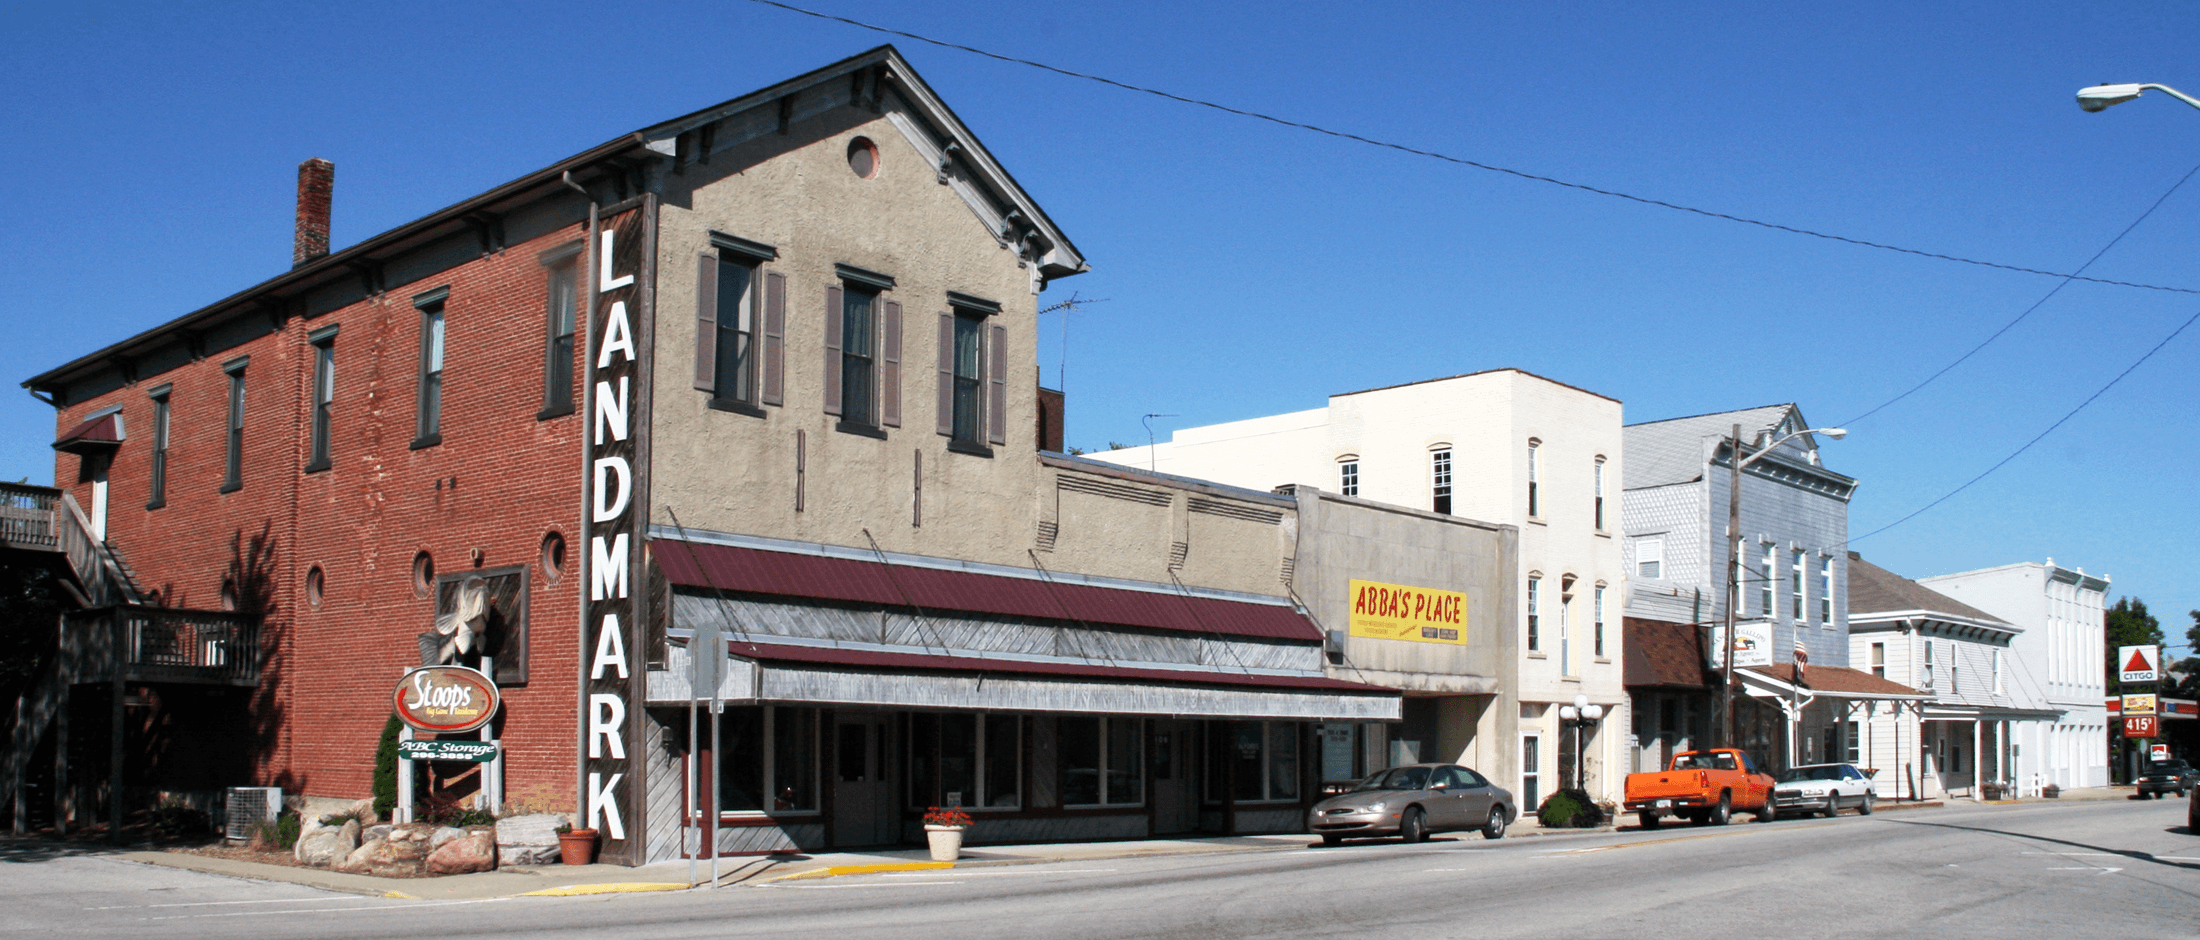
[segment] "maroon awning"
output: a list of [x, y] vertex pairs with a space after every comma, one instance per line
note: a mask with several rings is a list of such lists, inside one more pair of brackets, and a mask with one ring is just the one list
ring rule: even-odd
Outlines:
[[732, 655], [748, 659], [908, 671], [1005, 673], [1097, 678], [1171, 684], [1246, 686], [1282, 689], [1396, 695], [1398, 690], [1323, 677], [1262, 675], [1231, 671], [1226, 666], [1199, 670], [1176, 670], [955, 656], [899, 653], [867, 650], [745, 642], [729, 637], [728, 650]]
[[1688, 624], [1678, 624], [1627, 617], [1622, 619], [1624, 684], [1631, 688], [1716, 689], [1716, 682], [1709, 678], [1700, 626]]
[[1314, 642], [1322, 640], [1321, 629], [1291, 606], [1184, 596], [1173, 591], [1149, 591], [952, 570], [737, 547], [671, 539], [652, 541], [652, 555], [672, 583], [690, 587], [893, 606], [914, 606], [933, 611], [958, 611], [1041, 619]]
[[52, 445], [54, 450], [78, 454], [88, 454], [119, 447], [122, 440], [119, 413], [111, 412], [83, 422], [58, 438]]

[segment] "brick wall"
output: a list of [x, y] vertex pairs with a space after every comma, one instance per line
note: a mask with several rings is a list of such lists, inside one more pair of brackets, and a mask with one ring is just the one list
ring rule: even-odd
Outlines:
[[[397, 677], [418, 659], [416, 635], [433, 628], [434, 600], [413, 590], [413, 559], [425, 551], [439, 573], [524, 564], [529, 582], [530, 682], [505, 690], [506, 799], [540, 807], [572, 808], [574, 774], [577, 577], [573, 577], [581, 478], [578, 412], [541, 421], [546, 272], [537, 254], [583, 238], [580, 227], [567, 226], [309, 319], [292, 315], [254, 337], [61, 409], [57, 425], [63, 431], [102, 406], [123, 405], [128, 435], [110, 470], [109, 538], [149, 588], [173, 606], [220, 609], [225, 580], [241, 585], [242, 605], [263, 612], [267, 661], [250, 710], [254, 781], [312, 795], [363, 796], [371, 791], [372, 757]], [[447, 285], [441, 444], [413, 450], [422, 318], [413, 296]], [[313, 353], [307, 335], [337, 326], [330, 468], [307, 474]], [[226, 363], [249, 355], [242, 488], [224, 494]], [[166, 505], [148, 510], [153, 411], [148, 389], [172, 383]], [[89, 509], [93, 490], [74, 455], [58, 455], [55, 478]], [[558, 532], [568, 543], [566, 575], [552, 576], [539, 557], [548, 532]], [[326, 588], [318, 606], [305, 596], [306, 573], [319, 566]]]

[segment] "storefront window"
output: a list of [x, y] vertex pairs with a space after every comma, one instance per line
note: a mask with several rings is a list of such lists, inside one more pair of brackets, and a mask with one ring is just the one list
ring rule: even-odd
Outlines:
[[1022, 806], [1020, 717], [1012, 715], [961, 713], [953, 714], [913, 714], [908, 717], [909, 765], [908, 798], [911, 807], [958, 805], [970, 809], [1012, 809]]
[[1136, 718], [1065, 717], [1058, 720], [1058, 743], [1063, 776], [1063, 805], [1135, 805], [1143, 802], [1143, 721]]
[[[818, 807], [817, 766], [817, 713], [816, 709], [773, 707], [729, 707], [720, 720], [719, 736], [718, 785], [721, 813], [751, 813], [767, 811], [765, 796], [769, 793], [769, 812], [815, 812]], [[707, 739], [698, 744], [711, 746]]]
[[[1291, 722], [1232, 722], [1225, 726], [1224, 744], [1218, 756], [1223, 765], [1213, 769], [1229, 775], [1229, 789], [1236, 801], [1247, 802], [1298, 800], [1300, 791], [1300, 770], [1299, 725]], [[1353, 726], [1335, 726], [1349, 737]]]

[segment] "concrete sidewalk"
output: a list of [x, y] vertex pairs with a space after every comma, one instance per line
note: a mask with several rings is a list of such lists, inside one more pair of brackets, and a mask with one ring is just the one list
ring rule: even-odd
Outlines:
[[[352, 894], [428, 900], [468, 900], [509, 897], [685, 890], [709, 881], [709, 861], [697, 861], [697, 883], [691, 886], [686, 859], [631, 868], [605, 864], [501, 869], [494, 872], [415, 879], [386, 878], [173, 852], [120, 850], [105, 854], [121, 860], [239, 878], [301, 885]], [[1319, 838], [1304, 834], [1044, 844], [967, 846], [955, 863], [933, 863], [926, 848], [722, 858], [719, 862], [720, 886], [752, 885], [787, 879], [940, 868], [965, 868], [1147, 857], [1211, 855], [1295, 850], [1321, 846]], [[1507, 839], [1610, 833], [1613, 828], [1542, 830], [1531, 819], [1515, 823]], [[1472, 832], [1441, 835], [1436, 838], [1481, 840], [1479, 835]]]

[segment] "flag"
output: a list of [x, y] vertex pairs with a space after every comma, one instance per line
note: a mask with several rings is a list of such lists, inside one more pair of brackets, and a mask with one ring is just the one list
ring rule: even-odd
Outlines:
[[1809, 656], [1807, 648], [1799, 637], [1794, 645], [1793, 656], [1795, 685], [1800, 686], [1807, 686], [1805, 674]]

